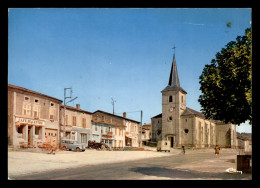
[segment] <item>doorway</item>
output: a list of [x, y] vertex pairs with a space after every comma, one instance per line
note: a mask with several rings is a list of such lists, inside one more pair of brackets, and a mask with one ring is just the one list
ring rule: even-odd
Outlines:
[[171, 144], [171, 148], [175, 147], [174, 146], [174, 138], [175, 137], [172, 136], [168, 137], [168, 142], [169, 140]]

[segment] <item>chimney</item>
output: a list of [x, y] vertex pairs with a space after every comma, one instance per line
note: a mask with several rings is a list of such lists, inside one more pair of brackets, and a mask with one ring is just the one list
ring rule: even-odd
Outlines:
[[123, 117], [126, 118], [126, 112], [123, 112]]
[[80, 109], [80, 104], [76, 104], [76, 107], [79, 111]]

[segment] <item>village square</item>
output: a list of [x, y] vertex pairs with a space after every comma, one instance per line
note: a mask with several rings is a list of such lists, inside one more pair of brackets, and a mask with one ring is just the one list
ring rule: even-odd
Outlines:
[[[96, 81], [93, 75], [88, 78], [92, 84], [85, 82], [79, 87], [82, 91], [78, 90], [74, 93], [73, 87], [67, 86], [63, 87], [60, 93], [65, 94], [63, 98], [54, 97], [43, 89], [41, 91], [27, 88], [18, 84], [10, 84], [15, 82], [8, 82], [8, 100], [7, 104], [8, 110], [8, 180], [252, 180], [252, 142], [251, 133], [242, 132], [237, 130], [240, 123], [251, 119], [251, 115], [241, 120], [233, 117], [227, 120], [218, 115], [218, 113], [209, 111], [215, 108], [210, 105], [215, 102], [207, 101], [213, 93], [221, 93], [219, 97], [225, 96], [220, 92], [207, 92], [211, 87], [209, 83], [203, 84], [210, 78], [212, 72], [204, 73], [212, 69], [200, 68], [198, 72], [202, 72], [199, 81], [191, 74], [179, 69], [179, 58], [183, 67], [187, 66], [194, 70], [196, 65], [189, 62], [184, 62], [177, 51], [174, 43], [169, 55], [163, 69], [157, 71], [166, 77], [154, 77], [148, 70], [145, 74], [155, 78], [152, 84], [161, 89], [152, 90], [160, 97], [150, 99], [158, 106], [150, 108], [151, 112], [147, 112], [150, 107], [148, 103], [143, 103], [141, 97], [150, 97], [149, 91], [145, 91], [142, 95], [135, 98], [123, 92], [125, 87], [132, 91], [141, 79], [134, 80], [132, 85], [124, 80], [121, 84], [118, 72], [115, 77], [109, 74], [108, 80], [102, 79], [103, 74], [97, 73], [100, 80]], [[119, 103], [102, 88], [111, 82], [115, 82], [110, 89], [115, 90], [122, 95], [130, 98], [123, 104], [125, 111], [116, 114], [114, 108]], [[187, 89], [183, 86], [187, 84], [191, 78], [193, 84], [201, 84], [200, 89], [202, 93], [199, 99], [193, 95], [199, 89]], [[113, 112], [106, 110], [99, 96], [111, 97]], [[194, 110], [187, 101], [199, 101], [203, 111]], [[140, 118], [133, 118], [131, 110], [133, 105], [147, 106], [135, 111]], [[74, 76], [65, 79], [80, 81], [85, 80], [77, 72]], [[251, 91], [247, 87], [246, 102], [251, 105]], [[95, 67], [96, 70], [103, 66], [103, 70], [113, 71], [106, 67], [112, 64], [109, 59], [108, 64]], [[93, 92], [99, 100], [89, 97], [88, 92]], [[46, 88], [56, 87], [54, 83], [47, 82]], [[149, 65], [154, 75], [157, 65], [153, 67]], [[80, 67], [93, 66], [84, 62]], [[132, 66], [121, 70], [132, 71]], [[78, 92], [81, 97], [80, 103], [76, 97]], [[248, 28], [245, 33], [248, 38], [250, 30]], [[128, 75], [129, 83], [134, 78]], [[221, 101], [216, 100], [216, 109]], [[229, 28], [231, 23], [227, 23], [225, 27]], [[241, 107], [248, 111], [248, 106]], [[221, 117], [222, 121], [213, 117]], [[242, 40], [237, 39], [239, 45]], [[95, 86], [95, 89], [87, 89]], [[91, 106], [91, 110], [85, 106]], [[217, 60], [222, 59], [218, 56]], [[181, 78], [185, 78], [183, 82]], [[58, 83], [57, 87], [61, 87]]]
[[[84, 176], [80, 173], [69, 178], [79, 179], [170, 179], [250, 179], [250, 175], [243, 175], [242, 166], [246, 163], [247, 174], [251, 167], [251, 158], [241, 162], [241, 171], [236, 170], [238, 162], [237, 155], [250, 154], [252, 149], [250, 141], [237, 138], [235, 125], [212, 120], [206, 120], [202, 113], [196, 111], [186, 107], [186, 91], [180, 87], [175, 57], [174, 53], [168, 85], [162, 92], [163, 100], [163, 113], [151, 118], [152, 123], [141, 125], [138, 121], [126, 118], [126, 113], [121, 116], [98, 110], [93, 113], [80, 109], [79, 103], [74, 107], [61, 105], [61, 100], [30, 90], [8, 84], [9, 136], [8, 173], [10, 179], [23, 179], [23, 176], [34, 179], [50, 179], [55, 178], [51, 174], [59, 174], [52, 170], [62, 169], [77, 169], [86, 168], [95, 169], [97, 164], [99, 169], [107, 165], [120, 164], [127, 166], [139, 160], [137, 164], [133, 165], [137, 170], [126, 173], [123, 177], [120, 170], [121, 177], [111, 172], [115, 169], [109, 167], [111, 176], [97, 172]], [[156, 166], [150, 163], [147, 168], [139, 167], [154, 159], [160, 161], [161, 156], [165, 160], [158, 164], [168, 168], [156, 173]], [[181, 160], [173, 169], [167, 169], [173, 164], [169, 160], [175, 163]], [[67, 179], [67, 175], [60, 175], [56, 179]], [[217, 156], [217, 145], [221, 148], [221, 154]], [[144, 170], [144, 176], [136, 175]], [[182, 177], [183, 170], [189, 174]], [[234, 172], [236, 175], [226, 175]], [[42, 172], [45, 176], [37, 175]], [[178, 175], [174, 177], [175, 170]], [[200, 172], [206, 175], [200, 176]], [[164, 170], [169, 171], [166, 175]]]

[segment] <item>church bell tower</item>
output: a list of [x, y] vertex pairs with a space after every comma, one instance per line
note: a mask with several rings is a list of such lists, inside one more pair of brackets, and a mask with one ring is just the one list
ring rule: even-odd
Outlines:
[[175, 56], [174, 52], [169, 81], [167, 87], [161, 91], [162, 93], [162, 140], [169, 140], [171, 143], [171, 147], [177, 147], [181, 146], [181, 137], [180, 133], [181, 129], [181, 125], [180, 116], [182, 113], [186, 108], [186, 96], [187, 92], [183, 89], [180, 86], [180, 84], [177, 69]]

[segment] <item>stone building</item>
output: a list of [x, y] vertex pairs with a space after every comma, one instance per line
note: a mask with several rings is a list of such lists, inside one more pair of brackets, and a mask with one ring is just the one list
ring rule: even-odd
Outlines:
[[55, 147], [58, 147], [59, 139], [59, 111], [60, 105], [62, 101], [53, 97], [48, 96], [44, 94], [20, 87], [8, 84], [8, 145], [15, 147], [13, 148], [26, 147], [36, 147], [40, 144], [44, 142], [48, 142]]
[[123, 115], [123, 124], [126, 126], [125, 139], [126, 146], [138, 147], [140, 143], [139, 140], [141, 139], [140, 136], [140, 122], [130, 119], [126, 117], [126, 112], [124, 112]]
[[[64, 116], [64, 105], [61, 105], [60, 110], [60, 114], [61, 138], [71, 139], [75, 140], [79, 143], [83, 143], [87, 148], [88, 144], [88, 140], [90, 140], [92, 136], [91, 134], [92, 124], [91, 119], [92, 121], [92, 113], [81, 109], [79, 103], [78, 105], [77, 103], [76, 108], [69, 106], [65, 106], [65, 119]], [[66, 123], [65, 130], [64, 128], [64, 118]]]
[[151, 140], [151, 137], [152, 133], [151, 132], [151, 128], [152, 124], [150, 123], [148, 124], [144, 124], [142, 127], [142, 141], [147, 141]]
[[186, 107], [186, 96], [187, 92], [180, 86], [176, 63], [175, 56], [174, 54], [169, 81], [167, 87], [161, 91], [162, 95], [162, 113], [151, 118], [152, 124], [152, 141], [156, 142], [160, 140], [169, 140], [171, 143], [171, 147], [180, 147], [183, 145], [190, 147], [202, 148], [207, 147], [212, 147], [217, 144], [223, 147], [236, 147], [236, 126], [232, 124], [225, 124], [220, 121], [206, 119], [203, 114], [190, 108]]

